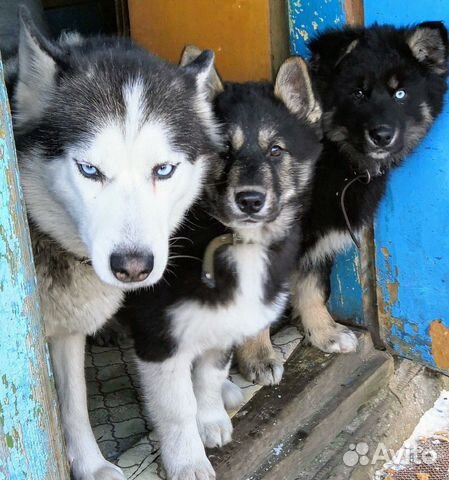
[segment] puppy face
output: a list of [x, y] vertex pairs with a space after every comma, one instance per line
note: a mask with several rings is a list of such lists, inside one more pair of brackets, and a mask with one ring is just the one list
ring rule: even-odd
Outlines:
[[440, 111], [446, 84], [448, 50], [446, 29], [439, 22], [430, 22], [412, 28], [400, 29], [376, 26], [366, 29], [350, 29], [325, 33], [312, 42], [313, 66], [323, 98], [324, 108], [324, 128], [326, 136], [336, 143], [354, 159], [363, 163], [362, 167], [374, 172], [386, 169], [406, 156], [424, 136], [436, 115]]
[[302, 197], [310, 185], [314, 164], [321, 150], [316, 126], [320, 117], [320, 108], [313, 94], [307, 68], [303, 61], [296, 58], [288, 61], [282, 66], [274, 86], [261, 83], [227, 84], [215, 103], [216, 117], [222, 122], [225, 149], [213, 164], [206, 188], [208, 209], [222, 223], [240, 232], [270, 231], [279, 233], [295, 219], [302, 207]]

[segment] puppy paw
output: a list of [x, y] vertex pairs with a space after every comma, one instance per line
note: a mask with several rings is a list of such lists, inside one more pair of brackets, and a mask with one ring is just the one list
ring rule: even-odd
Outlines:
[[215, 448], [220, 447], [230, 442], [232, 438], [232, 433], [233, 429], [231, 420], [224, 408], [216, 411], [204, 411], [198, 410], [197, 419], [198, 428], [202, 442], [206, 448]]
[[257, 357], [239, 362], [239, 368], [240, 372], [247, 380], [260, 385], [275, 385], [279, 384], [282, 378], [284, 370], [283, 363], [277, 356], [270, 356], [264, 357]]
[[229, 411], [238, 408], [243, 402], [244, 398], [241, 390], [239, 386], [235, 384], [230, 380], [226, 379], [223, 384], [222, 389], [222, 396], [225, 408], [225, 409]]
[[318, 328], [310, 329], [306, 332], [306, 336], [310, 343], [324, 352], [329, 353], [349, 353], [357, 351], [358, 341], [356, 335], [348, 328], [334, 322], [328, 326], [327, 324], [325, 329]]

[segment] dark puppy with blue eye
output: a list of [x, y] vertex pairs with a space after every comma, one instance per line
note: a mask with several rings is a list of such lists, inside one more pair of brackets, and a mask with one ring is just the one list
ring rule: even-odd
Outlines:
[[[150, 291], [142, 291], [128, 297], [128, 313], [137, 355], [137, 361], [148, 407], [160, 437], [163, 463], [170, 479], [210, 479], [216, 477], [203, 448], [221, 446], [231, 440], [232, 423], [224, 407], [240, 402], [240, 390], [227, 380], [231, 349], [275, 322], [282, 313], [288, 300], [290, 274], [294, 268], [301, 240], [300, 218], [307, 202], [315, 162], [322, 148], [317, 133], [321, 112], [313, 93], [306, 63], [301, 58], [293, 58], [283, 63], [274, 85], [266, 83], [220, 85], [221, 92], [215, 100], [215, 114], [223, 126], [222, 135], [226, 147], [220, 157], [210, 162], [210, 170], [201, 202], [193, 209], [184, 228], [177, 235], [178, 244], [173, 253], [173, 273]], [[185, 52], [184, 61], [199, 54], [193, 47]], [[280, 379], [283, 365], [276, 363], [274, 374]]]
[[[324, 134], [323, 152], [318, 162], [312, 188], [311, 206], [302, 221], [302, 253], [293, 285], [293, 307], [296, 314], [302, 321], [306, 335], [312, 344], [326, 352], [352, 352], [358, 347], [356, 337], [351, 331], [333, 320], [326, 307], [330, 289], [329, 274], [336, 254], [351, 245], [351, 238], [340, 202], [343, 191], [347, 185], [344, 203], [349, 223], [356, 239], [364, 226], [372, 223], [376, 210], [385, 190], [390, 171], [399, 165], [425, 135], [442, 108], [448, 69], [448, 33], [442, 22], [426, 22], [413, 27], [403, 28], [376, 25], [369, 28], [349, 28], [324, 32], [310, 43], [312, 78], [322, 101]], [[240, 354], [243, 370], [247, 369], [248, 358], [262, 357], [271, 348], [266, 334], [248, 344], [251, 354], [247, 354], [244, 346]]]

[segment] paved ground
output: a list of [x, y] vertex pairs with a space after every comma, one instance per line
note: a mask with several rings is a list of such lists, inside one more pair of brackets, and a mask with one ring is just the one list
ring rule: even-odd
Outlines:
[[[99, 445], [106, 458], [117, 462], [130, 480], [156, 480], [165, 478], [159, 463], [159, 446], [156, 436], [151, 430], [150, 420], [146, 418], [140, 395], [139, 383], [133, 360], [133, 350], [130, 343], [126, 342], [117, 347], [101, 347], [88, 345], [86, 355], [86, 371], [91, 421]], [[302, 339], [296, 328], [289, 326], [278, 332], [273, 339], [276, 350], [286, 360]], [[233, 370], [230, 378], [242, 388], [246, 403], [261, 388], [246, 381]]]

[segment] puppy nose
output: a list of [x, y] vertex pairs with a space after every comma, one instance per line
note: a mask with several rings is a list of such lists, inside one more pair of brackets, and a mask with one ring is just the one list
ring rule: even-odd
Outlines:
[[380, 147], [385, 147], [391, 144], [394, 136], [394, 128], [388, 125], [379, 125], [369, 130], [369, 136], [376, 145]]
[[152, 254], [134, 252], [130, 253], [112, 253], [110, 257], [110, 263], [111, 269], [115, 277], [120, 281], [124, 283], [141, 282], [145, 280], [150, 274], [154, 265], [154, 258]]
[[245, 191], [239, 192], [235, 195], [235, 200], [237, 205], [242, 212], [249, 214], [253, 214], [259, 212], [263, 207], [265, 203], [266, 195], [263, 193], [256, 191]]

